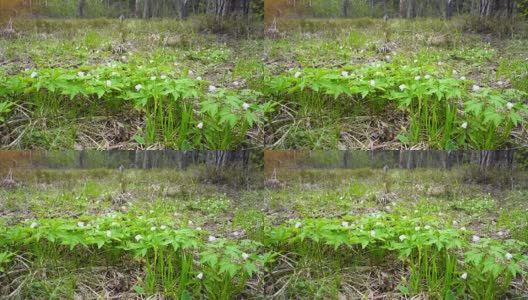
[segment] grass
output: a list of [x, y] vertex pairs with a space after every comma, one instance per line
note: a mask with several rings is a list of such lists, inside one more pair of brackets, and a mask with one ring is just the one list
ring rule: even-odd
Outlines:
[[0, 68], [0, 127], [3, 148], [83, 149], [136, 148], [161, 149], [230, 149], [253, 148], [278, 149], [394, 149], [403, 147], [425, 149], [498, 149], [526, 145], [526, 123], [527, 63], [524, 51], [527, 45], [523, 23], [516, 23], [509, 35], [476, 32], [471, 19], [461, 17], [448, 22], [432, 19], [382, 21], [374, 19], [326, 20], [284, 20], [279, 23], [279, 35], [262, 38], [262, 25], [240, 26], [225, 24], [217, 31], [215, 23], [201, 18], [185, 20], [128, 20], [124, 22], [108, 19], [78, 20], [15, 20], [16, 37], [0, 39], [0, 59], [4, 62]]
[[524, 201], [528, 189], [525, 172], [515, 171], [515, 184], [503, 184], [501, 179], [478, 183], [473, 172], [461, 167], [450, 171], [430, 169], [404, 170], [357, 169], [343, 170], [277, 170], [277, 179], [281, 184], [271, 188], [258, 183], [234, 189], [204, 181], [199, 167], [183, 171], [158, 169], [153, 171], [127, 169], [124, 173], [107, 169], [59, 171], [53, 170], [14, 171], [13, 178], [16, 184], [0, 191], [0, 281], [3, 295], [13, 298], [70, 298], [125, 297], [230, 299], [235, 298], [367, 298], [371, 296], [383, 298], [472, 299], [521, 298], [526, 297], [528, 263], [526, 238], [528, 229]]

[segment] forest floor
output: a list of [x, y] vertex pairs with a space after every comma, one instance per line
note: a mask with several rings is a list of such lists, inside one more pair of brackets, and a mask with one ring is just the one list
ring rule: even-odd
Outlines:
[[0, 38], [0, 128], [2, 148], [93, 149], [171, 148], [176, 149], [230, 149], [253, 148], [282, 149], [298, 148], [315, 149], [398, 149], [402, 147], [420, 149], [496, 149], [527, 144], [526, 129], [528, 78], [528, 40], [522, 22], [507, 35], [507, 23], [488, 33], [482, 24], [476, 33], [470, 19], [461, 18], [448, 22], [432, 19], [382, 21], [374, 19], [332, 20], [287, 20], [278, 24], [278, 30], [263, 38], [263, 26], [210, 25], [206, 20], [194, 19], [183, 22], [172, 20], [127, 20], [123, 22], [107, 19], [83, 20], [19, 20], [14, 22], [15, 36]]
[[115, 170], [38, 170], [13, 173], [14, 183], [0, 191], [0, 293], [8, 298], [61, 299], [137, 298], [160, 299], [174, 298], [249, 299], [400, 299], [408, 297], [415, 299], [495, 299], [499, 298], [518, 299], [528, 297], [528, 216], [526, 175], [505, 176], [499, 173], [482, 175], [476, 169], [430, 170], [389, 170], [388, 174], [378, 169], [330, 170], [284, 170], [277, 172], [277, 181], [231, 189], [206, 182], [203, 171], [198, 168], [185, 171], [167, 170], [126, 170], [122, 174]]

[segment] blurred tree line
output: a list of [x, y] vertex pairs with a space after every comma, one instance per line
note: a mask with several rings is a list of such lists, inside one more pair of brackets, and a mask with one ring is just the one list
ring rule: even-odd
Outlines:
[[45, 151], [33, 150], [19, 151], [14, 151], [0, 151], [0, 170], [19, 169], [36, 169], [41, 168], [64, 169], [88, 169], [101, 168], [118, 169], [121, 165], [126, 169], [132, 168], [139, 169], [173, 168], [184, 170], [192, 166], [204, 166], [213, 171], [219, 171], [225, 168], [236, 168], [258, 170], [262, 168], [262, 151], [237, 150], [227, 151], [228, 150], [206, 151], [193, 150], [185, 151], [172, 150], [150, 151], [137, 150], [133, 151], [122, 150], [102, 151], [83, 150], [79, 151]]
[[117, 17], [122, 16], [130, 18], [132, 17], [141, 18], [159, 18], [163, 17], [170, 18], [178, 18], [183, 19], [192, 15], [204, 15], [213, 16], [217, 18], [230, 17], [250, 17], [259, 19], [263, 19], [264, 0], [0, 0], [0, 15], [13, 17], [26, 16], [53, 17]]
[[454, 15], [470, 15], [482, 17], [510, 17], [517, 13], [528, 17], [528, 0], [266, 0], [265, 7], [266, 18], [281, 17], [346, 17], [402, 17], [406, 18], [425, 17], [442, 17], [449, 18]]
[[291, 169], [314, 168], [332, 169], [341, 168], [347, 169], [370, 168], [382, 168], [386, 166], [390, 168], [412, 169], [421, 168], [432, 168], [449, 169], [453, 167], [471, 165], [481, 169], [502, 168], [514, 168], [528, 171], [528, 150], [518, 149], [508, 150], [455, 151], [429, 150], [425, 151], [407, 150], [348, 151], [338, 151], [334, 150], [324, 151], [294, 150], [266, 151], [264, 157], [265, 175], [269, 176], [276, 169]]

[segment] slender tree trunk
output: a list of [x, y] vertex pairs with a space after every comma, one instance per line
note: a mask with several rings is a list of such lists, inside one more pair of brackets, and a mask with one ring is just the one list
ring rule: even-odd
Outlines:
[[348, 16], [348, 10], [349, 0], [343, 0], [342, 5], [342, 9], [343, 17], [347, 18]]
[[78, 5], [78, 16], [80, 17], [84, 17], [85, 15], [86, 0], [79, 0]]
[[141, 16], [141, 0], [135, 0], [135, 16], [136, 18], [140, 18]]

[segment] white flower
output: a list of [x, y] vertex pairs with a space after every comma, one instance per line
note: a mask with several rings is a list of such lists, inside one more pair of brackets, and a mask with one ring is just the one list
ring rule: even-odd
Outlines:
[[246, 110], [249, 108], [249, 104], [244, 102], [242, 106], [243, 109]]
[[511, 110], [513, 107], [514, 106], [513, 103], [509, 102], [508, 102], [506, 106], [507, 106], [508, 110]]
[[197, 128], [202, 129], [203, 127], [203, 122], [201, 122], [197, 124]]
[[432, 228], [428, 225], [427, 225], [423, 227], [425, 228], [423, 229], [428, 230]]
[[155, 81], [156, 80], [156, 76], [152, 76], [150, 79], [151, 81]]
[[480, 239], [480, 237], [475, 235], [472, 237], [472, 241], [474, 242], [478, 242]]
[[350, 74], [346, 71], [342, 71], [341, 74], [343, 77], [346, 77]]
[[202, 278], [203, 280], [203, 273], [199, 273], [196, 277], [201, 280]]
[[142, 85], [141, 84], [137, 84], [135, 87], [136, 90], [138, 91], [142, 89]]
[[406, 236], [404, 235], [400, 235], [399, 237], [400, 241], [402, 241], [406, 239]]
[[424, 76], [425, 79], [429, 79], [432, 77], [428, 74]]
[[34, 228], [38, 226], [39, 225], [35, 222], [32, 222], [30, 226], [30, 228]]
[[500, 86], [502, 86], [504, 83], [501, 81], [499, 81], [496, 83]]
[[210, 84], [208, 88], [209, 92], [214, 92], [217, 88], [215, 86], [211, 85]]
[[30, 76], [32, 78], [34, 78], [38, 76], [39, 75], [35, 72], [32, 72]]
[[388, 55], [387, 55], [384, 57], [388, 60], [390, 60], [390, 56]]
[[238, 86], [239, 84], [239, 82], [238, 81], [234, 81], [233, 84], [234, 86]]
[[465, 231], [466, 231], [466, 228], [465, 227], [461, 227], [460, 230]]
[[465, 123], [461, 124], [461, 128], [466, 129], [468, 125], [467, 122], [463, 122]]
[[122, 56], [121, 58], [122, 60], [126, 60], [128, 58], [126, 56]]
[[501, 231], [500, 231], [496, 234], [499, 236], [503, 236], [504, 233]]
[[246, 253], [242, 253], [242, 258], [245, 260], [247, 260], [249, 257], [250, 256]]
[[376, 85], [375, 80], [370, 80], [370, 85], [374, 87]]
[[301, 72], [296, 72], [294, 75], [295, 78], [299, 78], [302, 74]]
[[138, 234], [138, 235], [135, 236], [135, 240], [138, 241], [142, 239], [142, 236]]
[[403, 84], [399, 86], [399, 88], [402, 92], [406, 87], [406, 86], [407, 85]]
[[79, 78], [80, 77], [84, 77], [85, 73], [81, 71], [79, 72], [78, 73]]
[[162, 226], [161, 224], [160, 229], [163, 230], [167, 229], [167, 226], [163, 225]]
[[201, 227], [197, 227], [196, 229], [197, 231], [201, 231], [203, 229]]
[[476, 85], [473, 85], [472, 89], [475, 93], [476, 92], [480, 90], [480, 86]]
[[299, 222], [297, 222], [294, 227], [297, 228], [299, 228], [303, 225]]
[[106, 86], [109, 87], [113, 86], [112, 85], [112, 84], [111, 80], [107, 80], [106, 82]]
[[417, 63], [419, 61], [416, 59], [415, 58], [414, 63]]
[[235, 236], [239, 236], [239, 232], [238, 231], [234, 231], [236, 232], [233, 232], [234, 237]]
[[462, 81], [466, 80], [466, 77], [465, 76], [461, 76], [460, 79], [460, 80], [464, 80]]
[[106, 231], [106, 236], [110, 238], [112, 235], [111, 231], [109, 230]]
[[211, 235], [211, 236], [208, 237], [208, 241], [210, 242], [214, 242], [216, 239], [216, 237]]
[[418, 227], [415, 227], [415, 231], [419, 231], [420, 230], [420, 226], [416, 226]]
[[344, 227], [348, 227], [349, 226], [349, 222], [347, 222], [345, 221], [340, 224]]
[[416, 76], [415, 79], [417, 81], [421, 79], [421, 77], [420, 76]]
[[168, 77], [166, 75], [162, 75], [159, 77], [163, 80], [164, 80]]
[[511, 260], [513, 256], [511, 255], [513, 254], [508, 253], [507, 252], [505, 256], [507, 260]]
[[152, 226], [150, 229], [151, 231], [155, 231], [156, 230], [156, 226]]
[[468, 275], [466, 274], [468, 273], [463, 273], [460, 277], [465, 280], [466, 280]]
[[79, 228], [80, 226], [80, 228], [84, 227], [85, 223], [84, 225], [84, 222], [78, 222], [77, 224]]
[[200, 76], [196, 77], [196, 80], [202, 80], [202, 78], [203, 77]]
[[373, 230], [371, 230], [370, 235], [371, 237], [375, 237], [376, 236], [376, 232]]

